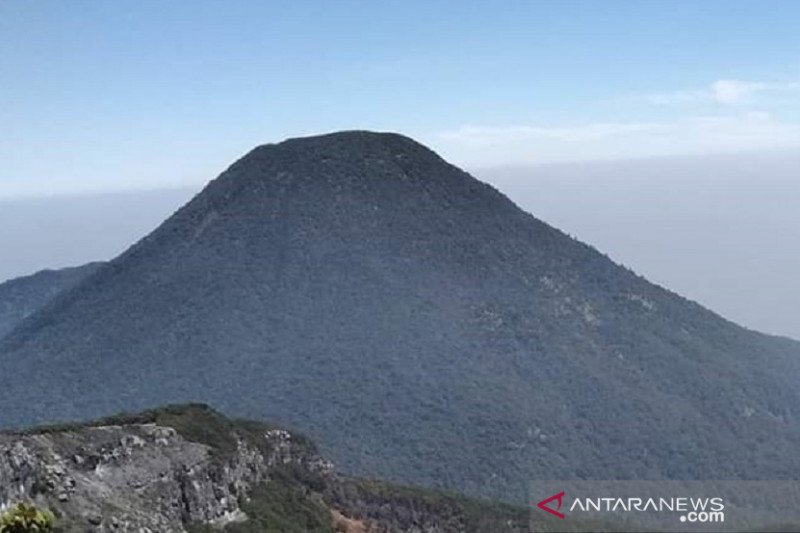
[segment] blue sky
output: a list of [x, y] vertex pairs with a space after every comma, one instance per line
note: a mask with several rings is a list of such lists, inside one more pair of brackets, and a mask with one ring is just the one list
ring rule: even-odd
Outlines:
[[515, 164], [800, 148], [800, 2], [713, 1], [623, 2], [521, 2], [411, 1], [393, 2], [91, 1], [0, 0], [0, 197], [170, 186], [206, 182], [252, 146], [292, 136], [355, 128], [400, 131], [421, 140], [455, 162], [471, 168]]

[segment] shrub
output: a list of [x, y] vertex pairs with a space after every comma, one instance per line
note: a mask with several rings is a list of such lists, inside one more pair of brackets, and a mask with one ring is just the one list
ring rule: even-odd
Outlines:
[[54, 524], [55, 520], [53, 515], [49, 510], [45, 509], [40, 510], [35, 505], [24, 503], [20, 503], [4, 512], [0, 516], [0, 533], [34, 533], [49, 532], [53, 531]]

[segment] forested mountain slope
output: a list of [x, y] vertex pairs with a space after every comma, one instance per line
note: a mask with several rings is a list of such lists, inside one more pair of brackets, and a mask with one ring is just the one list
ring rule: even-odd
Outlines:
[[613, 263], [609, 258], [519, 209], [502, 194], [451, 165], [420, 144], [397, 134], [345, 132], [257, 147], [231, 167], [155, 231], [28, 320], [0, 342], [1, 368], [15, 377], [0, 396], [0, 425], [11, 426], [65, 419], [82, 419], [171, 402], [204, 401], [232, 415], [271, 419], [304, 429], [344, 471], [398, 481], [458, 489], [467, 493], [523, 501], [531, 478], [778, 478], [799, 476], [798, 376], [800, 351], [798, 343], [745, 330]]

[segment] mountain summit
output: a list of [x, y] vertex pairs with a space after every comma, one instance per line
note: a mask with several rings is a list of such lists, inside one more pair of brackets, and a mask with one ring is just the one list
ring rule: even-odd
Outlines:
[[345, 472], [458, 489], [469, 493], [523, 501], [529, 480], [569, 478], [795, 478], [798, 474], [800, 344], [745, 330], [613, 263], [610, 259], [522, 211], [504, 196], [405, 136], [385, 133], [343, 132], [258, 147], [234, 164], [151, 234], [18, 326], [0, 344], [5, 389], [0, 394], [0, 426], [99, 416], [171, 402], [208, 401], [231, 415], [272, 419], [306, 431]]

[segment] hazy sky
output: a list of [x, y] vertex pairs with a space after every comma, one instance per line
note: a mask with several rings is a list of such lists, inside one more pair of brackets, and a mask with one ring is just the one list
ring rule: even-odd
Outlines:
[[30, 274], [43, 269], [74, 266], [93, 261], [111, 259], [153, 230], [198, 191], [198, 187], [185, 189], [106, 193], [86, 195], [71, 195], [16, 199], [0, 199], [0, 283], [9, 278]]
[[590, 162], [511, 168], [477, 169], [475, 174], [499, 188], [528, 211], [596, 248], [645, 277], [750, 328], [800, 339], [800, 282], [800, 175], [800, 150], [715, 156], [670, 157], [633, 161]]
[[3, 0], [0, 11], [0, 196], [38, 195], [56, 192], [98, 191], [199, 183], [256, 144], [296, 135], [357, 128], [400, 131], [418, 138], [458, 163], [474, 166], [800, 147], [800, 2], [782, 1], [546, 2], [460, 1], [213, 1], [169, 2], [161, 0]]

